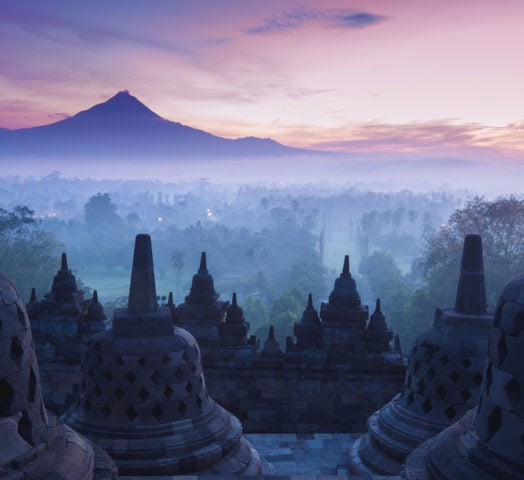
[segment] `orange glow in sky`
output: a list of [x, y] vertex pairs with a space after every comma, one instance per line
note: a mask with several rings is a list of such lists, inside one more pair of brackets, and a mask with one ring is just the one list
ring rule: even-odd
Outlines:
[[162, 117], [227, 137], [266, 136], [289, 145], [339, 151], [369, 151], [394, 150], [398, 152], [453, 151], [480, 155], [484, 152], [520, 159], [524, 150], [524, 60], [521, 47], [524, 43], [524, 2], [517, 0], [498, 2], [490, 0], [394, 0], [358, 1], [230, 0], [105, 2], [100, 0], [85, 2], [33, 0], [23, 2], [7, 0], [0, 2], [0, 127], [11, 129], [51, 123], [102, 101], [125, 88]]

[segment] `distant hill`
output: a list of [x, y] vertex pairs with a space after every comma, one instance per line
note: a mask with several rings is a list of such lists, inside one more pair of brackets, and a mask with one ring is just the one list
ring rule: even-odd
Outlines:
[[301, 154], [310, 154], [315, 152], [288, 147], [273, 140], [253, 137], [234, 139], [226, 139], [179, 123], [166, 120], [159, 116], [127, 91], [121, 91], [105, 102], [94, 106], [75, 115], [49, 125], [13, 130], [0, 129], [0, 158], [9, 159], [48, 159], [63, 160], [76, 157], [97, 159], [104, 158], [143, 158], [181, 159], [185, 160], [202, 159], [228, 159], [278, 157]]

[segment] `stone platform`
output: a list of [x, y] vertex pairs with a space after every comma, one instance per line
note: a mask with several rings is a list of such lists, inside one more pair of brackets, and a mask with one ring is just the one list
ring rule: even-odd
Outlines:
[[[400, 480], [398, 476], [385, 477], [377, 475], [366, 475], [360, 476], [348, 475], [347, 470], [339, 467], [339, 462], [360, 434], [327, 433], [313, 434], [297, 434], [293, 433], [275, 434], [252, 434], [243, 434], [251, 444], [274, 468], [275, 476], [269, 477], [260, 477], [275, 480], [383, 480]], [[173, 480], [200, 480], [237, 479], [242, 477], [227, 476], [219, 477], [185, 475], [173, 477]], [[118, 477], [122, 480], [144, 480], [139, 477]], [[147, 480], [159, 480], [152, 477], [147, 477]], [[160, 480], [170, 480], [167, 476]]]

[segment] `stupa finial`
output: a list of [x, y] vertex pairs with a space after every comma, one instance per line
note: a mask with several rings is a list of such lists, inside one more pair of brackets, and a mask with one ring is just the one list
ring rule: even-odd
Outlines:
[[128, 304], [128, 313], [152, 313], [157, 311], [157, 299], [152, 252], [151, 239], [148, 234], [137, 234], [135, 241], [135, 245], [132, 270], [130, 290]]

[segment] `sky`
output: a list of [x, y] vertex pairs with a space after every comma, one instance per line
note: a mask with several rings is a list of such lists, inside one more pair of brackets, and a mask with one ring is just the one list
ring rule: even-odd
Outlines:
[[249, 136], [270, 137], [287, 145], [331, 151], [377, 154], [393, 151], [404, 156], [465, 157], [494, 162], [520, 162], [524, 156], [524, 2], [520, 0], [377, 0], [373, 1], [217, 0], [92, 0], [85, 2], [34, 0], [0, 0], [0, 127], [12, 129], [52, 123], [109, 98], [119, 91], [128, 90], [162, 117], [230, 138]]

